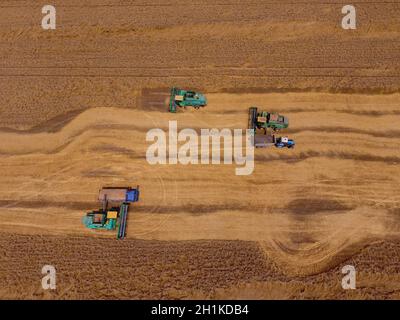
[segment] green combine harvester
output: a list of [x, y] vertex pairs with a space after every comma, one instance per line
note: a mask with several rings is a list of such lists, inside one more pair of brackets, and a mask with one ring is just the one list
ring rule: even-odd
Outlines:
[[[98, 199], [103, 205], [102, 209], [96, 211], [88, 212], [82, 221], [86, 227], [91, 229], [114, 230], [118, 227], [117, 235], [117, 239], [124, 239], [126, 235], [127, 220], [130, 203], [137, 202], [139, 199], [139, 187], [135, 188], [125, 187], [108, 187], [100, 190]], [[109, 203], [113, 203], [118, 204], [118, 206], [114, 206], [109, 209], [108, 208]]]
[[263, 129], [265, 133], [269, 127], [270, 128], [275, 131], [288, 128], [289, 124], [288, 118], [277, 113], [271, 113], [264, 111], [260, 111], [255, 107], [251, 107], [249, 110], [249, 128], [254, 130], [259, 129]]
[[203, 94], [197, 92], [184, 90], [174, 87], [171, 90], [169, 105], [169, 111], [175, 114], [177, 107], [181, 107], [185, 108], [189, 106], [198, 109], [207, 105], [207, 100]]
[[94, 229], [98, 229], [113, 230], [116, 228], [118, 216], [119, 208], [113, 208], [107, 211], [104, 211], [101, 209], [97, 211], [93, 211], [88, 213], [87, 214], [84, 218], [84, 223], [87, 228]]

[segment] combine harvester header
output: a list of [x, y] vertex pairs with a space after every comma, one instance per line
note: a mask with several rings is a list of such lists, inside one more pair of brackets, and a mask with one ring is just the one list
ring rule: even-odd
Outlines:
[[[102, 209], [96, 211], [88, 212], [84, 219], [84, 223], [87, 228], [94, 229], [114, 230], [118, 225], [117, 239], [124, 239], [126, 235], [127, 220], [130, 204], [139, 200], [139, 185], [137, 188], [125, 187], [108, 187], [102, 188], [99, 192], [98, 200], [102, 203]], [[118, 205], [108, 209], [110, 203]]]

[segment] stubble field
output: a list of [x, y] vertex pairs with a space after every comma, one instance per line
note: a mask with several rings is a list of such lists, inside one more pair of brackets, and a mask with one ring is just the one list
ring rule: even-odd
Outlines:
[[[400, 3], [358, 1], [358, 30], [346, 31], [340, 29], [341, 3], [330, 4], [317, 1], [222, 2], [202, 1], [195, 5], [177, 1], [140, 2], [120, 1], [54, 2], [57, 9], [57, 30], [44, 32], [40, 27], [41, 9], [34, 1], [2, 1], [0, 15], [0, 229], [0, 297], [5, 298], [232, 298], [399, 298], [399, 263], [400, 197], [397, 190], [400, 181], [400, 56]], [[247, 109], [253, 105], [288, 116], [291, 124], [286, 133], [297, 141], [295, 150], [256, 149], [254, 174], [247, 176], [235, 176], [236, 165], [149, 165], [146, 160], [146, 133], [153, 128], [168, 129], [168, 120], [177, 120], [179, 128], [247, 128]], [[141, 187], [141, 199], [130, 212], [126, 241], [116, 241], [114, 233], [94, 232], [83, 227], [81, 220], [85, 212], [98, 208], [97, 192], [104, 185], [137, 185]], [[208, 94], [209, 106], [198, 111], [190, 110], [169, 114], [165, 104], [169, 87], [174, 85], [198, 89]], [[58, 270], [58, 290], [48, 293], [41, 289], [41, 266], [52, 263]], [[358, 289], [350, 292], [341, 289], [341, 266], [353, 264], [358, 272]]]

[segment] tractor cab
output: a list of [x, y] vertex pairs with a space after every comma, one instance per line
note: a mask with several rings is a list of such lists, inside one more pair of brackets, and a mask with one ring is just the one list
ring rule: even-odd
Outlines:
[[197, 93], [192, 91], [187, 91], [185, 95], [185, 98], [190, 99], [198, 99], [198, 97], [199, 97]]

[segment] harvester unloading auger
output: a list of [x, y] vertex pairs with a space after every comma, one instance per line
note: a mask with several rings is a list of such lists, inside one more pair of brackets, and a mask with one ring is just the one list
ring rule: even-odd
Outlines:
[[[279, 130], [286, 129], [289, 125], [289, 121], [287, 117], [280, 115], [276, 113], [271, 113], [264, 111], [259, 112], [257, 107], [251, 107], [249, 110], [249, 120], [248, 127], [252, 132], [254, 138], [253, 143], [256, 148], [264, 148], [272, 146], [279, 148], [293, 148], [295, 144], [294, 140], [290, 139], [287, 137], [275, 137], [275, 134], [268, 132], [268, 129], [271, 129], [275, 132]], [[262, 133], [259, 131], [262, 130]]]
[[[130, 204], [139, 201], [139, 185], [137, 188], [123, 187], [108, 187], [102, 188], [99, 192], [98, 200], [102, 203], [102, 209], [95, 211], [88, 212], [84, 218], [84, 223], [87, 228], [94, 229], [115, 230], [118, 226], [117, 239], [123, 239], [126, 235], [127, 220]], [[114, 204], [114, 206], [109, 207], [110, 204]]]

